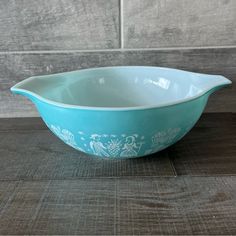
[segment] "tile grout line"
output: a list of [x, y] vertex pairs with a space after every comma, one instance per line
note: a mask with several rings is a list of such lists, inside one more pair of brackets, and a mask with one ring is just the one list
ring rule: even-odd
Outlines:
[[124, 9], [123, 6], [123, 0], [120, 0], [120, 47], [122, 51], [124, 48], [124, 24], [123, 26], [124, 21], [123, 12], [124, 14], [123, 9]]
[[236, 45], [230, 45], [228, 46], [210, 46], [182, 47], [173, 47], [153, 48], [126, 48], [106, 49], [80, 49], [73, 49], [69, 50], [65, 49], [59, 50], [37, 50], [17, 51], [0, 51], [0, 55], [15, 54], [44, 54], [63, 53], [84, 53], [95, 52], [93, 53], [100, 52], [115, 52], [144, 51], [171, 51], [190, 50], [195, 50], [214, 49], [236, 49]]

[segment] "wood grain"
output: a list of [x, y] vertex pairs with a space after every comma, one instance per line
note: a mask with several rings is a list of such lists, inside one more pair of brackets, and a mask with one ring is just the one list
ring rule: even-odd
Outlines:
[[0, 51], [6, 51], [43, 50], [80, 49], [98, 49], [115, 48], [119, 47], [119, 0], [79, 0], [75, 1], [71, 0], [9, 0], [11, 1], [0, 0]]
[[[107, 66], [132, 65], [160, 66], [177, 68], [187, 70], [198, 72], [214, 74], [221, 74], [226, 76], [234, 82], [236, 77], [236, 48], [224, 48], [222, 49], [211, 49], [177, 50], [136, 51], [90, 52], [46, 53], [30, 53], [20, 54], [16, 53], [8, 54], [0, 54], [0, 117], [38, 116], [37, 112], [29, 101], [20, 96], [13, 96], [9, 90], [14, 84], [32, 75], [38, 75], [69, 71], [84, 68]], [[211, 96], [206, 112], [236, 112], [236, 89], [235, 82], [232, 86], [224, 89]]]
[[204, 176], [221, 175], [236, 175], [236, 113], [230, 114], [204, 114], [194, 129], [183, 138], [184, 139], [168, 149], [168, 155], [172, 160], [176, 171], [178, 175]]
[[99, 179], [89, 178], [65, 181], [61, 180], [45, 181], [27, 181], [19, 182], [17, 187], [12, 192], [12, 182], [0, 182], [0, 195], [6, 199], [0, 213], [0, 234], [9, 234], [66, 235], [178, 235], [236, 235], [236, 177], [191, 177], [187, 176], [174, 178], [111, 178]]
[[124, 17], [124, 46], [127, 48], [145, 48], [191, 46], [217, 46], [236, 45], [236, 2], [233, 0], [207, 0], [209, 1], [201, 0], [196, 1], [192, 0], [150, 0], [146, 1], [140, 0], [130, 0], [128, 1], [124, 1], [123, 11]]
[[0, 121], [0, 132], [12, 132], [17, 131], [15, 132], [22, 131], [29, 131], [46, 130], [48, 129], [44, 122], [43, 122], [41, 118], [35, 117], [22, 117], [20, 118], [1, 118]]

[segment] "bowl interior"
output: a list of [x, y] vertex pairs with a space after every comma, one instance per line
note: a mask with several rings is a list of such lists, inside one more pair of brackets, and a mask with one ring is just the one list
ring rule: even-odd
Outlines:
[[153, 67], [107, 67], [88, 70], [83, 70], [65, 73], [39, 77], [26, 84], [24, 88], [29, 90], [47, 99], [57, 102], [73, 105], [99, 107], [125, 107], [148, 106], [160, 105], [164, 103], [173, 102], [196, 95], [202, 92], [202, 88], [199, 84], [198, 74], [173, 69]]

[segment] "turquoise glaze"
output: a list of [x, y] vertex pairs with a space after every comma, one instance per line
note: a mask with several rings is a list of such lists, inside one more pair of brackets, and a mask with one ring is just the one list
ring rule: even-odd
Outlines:
[[11, 88], [12, 92], [26, 96], [35, 104], [41, 116], [48, 127], [52, 132], [67, 144], [80, 151], [98, 156], [112, 159], [123, 158], [139, 157], [151, 154], [166, 148], [181, 139], [195, 124], [204, 110], [210, 94], [216, 90], [232, 82], [220, 75], [208, 75], [167, 68], [153, 67], [129, 67], [108, 67], [82, 70], [50, 75], [31, 77], [17, 84]]

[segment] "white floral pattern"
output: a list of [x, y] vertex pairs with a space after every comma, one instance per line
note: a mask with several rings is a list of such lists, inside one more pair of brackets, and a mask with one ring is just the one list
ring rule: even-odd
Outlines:
[[51, 130], [61, 139], [66, 143], [71, 146], [77, 148], [77, 144], [76, 144], [74, 136], [70, 131], [66, 129], [62, 129], [58, 126], [50, 125]]
[[180, 129], [181, 128], [176, 128], [172, 129], [168, 129], [167, 131], [161, 131], [156, 133], [152, 138], [152, 144], [153, 146], [160, 145], [165, 145], [166, 143], [170, 143], [176, 136], [179, 133]]
[[168, 130], [164, 131], [160, 131], [153, 135], [152, 138], [152, 143], [150, 151], [149, 149], [150, 154], [161, 150], [169, 146], [175, 139], [180, 132], [182, 130], [179, 128], [169, 128]]
[[75, 134], [68, 130], [57, 125], [48, 125], [51, 130], [61, 139], [67, 144], [81, 151], [94, 154], [94, 155], [99, 156], [114, 158], [120, 157], [121, 158], [134, 157], [151, 154], [165, 148], [174, 142], [181, 132], [181, 128], [170, 128], [166, 130], [156, 132], [154, 135], [147, 137], [137, 134], [122, 134], [118, 135], [116, 134], [87, 134], [83, 131], [79, 131]]

